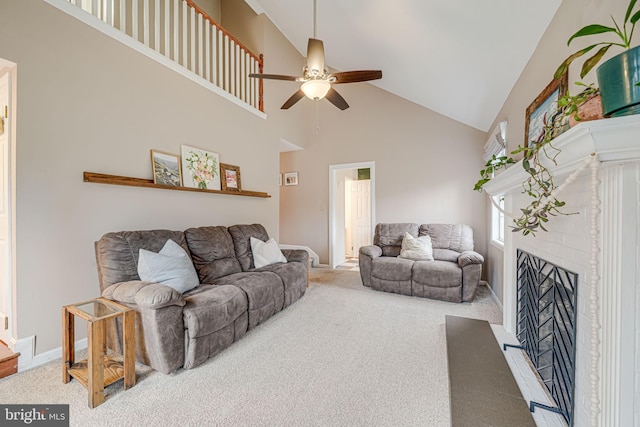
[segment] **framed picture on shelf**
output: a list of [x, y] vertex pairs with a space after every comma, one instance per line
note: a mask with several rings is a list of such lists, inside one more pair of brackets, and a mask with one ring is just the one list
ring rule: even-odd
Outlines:
[[219, 154], [182, 144], [181, 149], [183, 185], [186, 187], [213, 190], [221, 190]]
[[154, 184], [180, 187], [182, 184], [182, 180], [180, 160], [178, 155], [171, 154], [156, 150], [151, 150], [151, 155], [153, 175], [153, 180]]
[[241, 180], [240, 167], [221, 163], [220, 166], [221, 171], [221, 175], [222, 191], [241, 191]]
[[298, 172], [292, 172], [288, 173], [284, 173], [284, 184], [285, 186], [289, 186], [298, 185]]
[[[524, 146], [527, 147], [532, 143], [539, 140], [543, 134], [545, 121], [550, 120], [558, 109], [558, 100], [567, 94], [568, 86], [568, 74], [564, 73], [561, 77], [552, 81], [526, 109], [525, 124], [525, 141]], [[555, 137], [562, 133], [569, 126], [555, 130], [556, 134], [552, 136]]]

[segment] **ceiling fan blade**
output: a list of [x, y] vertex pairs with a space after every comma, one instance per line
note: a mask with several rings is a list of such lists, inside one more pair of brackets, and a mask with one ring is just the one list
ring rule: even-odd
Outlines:
[[361, 82], [380, 79], [382, 78], [382, 70], [361, 70], [359, 71], [352, 71], [332, 73], [329, 78], [333, 77], [336, 79], [333, 83], [337, 84], [344, 83], [348, 83]]
[[255, 78], [270, 79], [277, 80], [296, 81], [298, 77], [285, 75], [271, 74], [249, 74], [249, 77]]
[[334, 105], [341, 110], [345, 110], [350, 107], [349, 106], [345, 99], [332, 87], [328, 92], [326, 96], [327, 99]]
[[325, 59], [324, 51], [323, 42], [318, 39], [310, 38], [308, 42], [307, 55], [307, 66], [309, 73], [313, 70], [317, 70], [319, 75], [324, 72], [324, 57]]
[[295, 104], [301, 99], [305, 96], [303, 92], [300, 89], [292, 95], [282, 106], [281, 109], [288, 109]]

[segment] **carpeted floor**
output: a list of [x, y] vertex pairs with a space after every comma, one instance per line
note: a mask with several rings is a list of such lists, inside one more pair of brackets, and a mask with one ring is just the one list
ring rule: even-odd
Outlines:
[[378, 292], [363, 287], [358, 272], [314, 268], [310, 286], [302, 299], [250, 332], [238, 342], [197, 368], [164, 375], [137, 364], [137, 385], [124, 392], [121, 381], [107, 388], [105, 403], [93, 410], [88, 408], [86, 390], [75, 380], [68, 384], [62, 384], [60, 362], [56, 361], [0, 381], [0, 403], [69, 404], [71, 426], [431, 426], [450, 426], [448, 383], [444, 323], [446, 314], [487, 320], [493, 323], [501, 323], [502, 314], [483, 285], [474, 303], [456, 304]]

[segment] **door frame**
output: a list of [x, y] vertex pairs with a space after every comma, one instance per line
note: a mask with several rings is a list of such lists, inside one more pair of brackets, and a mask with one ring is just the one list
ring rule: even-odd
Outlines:
[[[0, 267], [8, 270], [6, 275], [7, 279], [6, 287], [0, 289], [6, 307], [4, 313], [7, 317], [8, 327], [5, 334], [9, 339], [5, 343], [11, 350], [15, 351], [15, 345], [17, 341], [16, 307], [16, 260], [15, 256], [16, 244], [16, 206], [15, 199], [16, 189], [15, 160], [16, 144], [16, 124], [17, 67], [15, 63], [0, 58], [0, 75], [7, 75], [9, 88], [8, 116], [6, 120], [10, 123], [4, 128], [7, 135], [7, 157], [4, 161], [5, 175], [8, 192], [7, 198], [8, 204], [5, 208], [7, 212], [7, 252], [7, 264]], [[4, 325], [0, 323], [0, 328], [4, 329]], [[0, 106], [3, 111], [5, 106]]]
[[370, 168], [371, 198], [371, 235], [373, 235], [375, 228], [375, 161], [331, 165], [329, 167], [329, 262], [330, 268], [335, 268], [339, 261], [334, 259], [334, 245], [338, 238], [338, 233], [335, 227], [337, 215], [334, 197], [335, 199], [336, 172], [340, 170], [349, 169], [357, 169]]

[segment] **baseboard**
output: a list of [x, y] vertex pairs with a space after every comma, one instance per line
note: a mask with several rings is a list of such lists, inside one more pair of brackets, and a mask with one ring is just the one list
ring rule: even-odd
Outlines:
[[[35, 352], [35, 336], [31, 336], [29, 337], [17, 340], [13, 340], [14, 352], [19, 352], [20, 354], [18, 361], [18, 373], [30, 369], [31, 369], [62, 357], [62, 346], [36, 355]], [[84, 338], [75, 342], [75, 351], [87, 348], [87, 339]]]
[[494, 301], [498, 306], [503, 313], [504, 311], [502, 303], [494, 292], [493, 289], [488, 282], [484, 281], [481, 281], [481, 285], [486, 285], [490, 292], [491, 296]]

